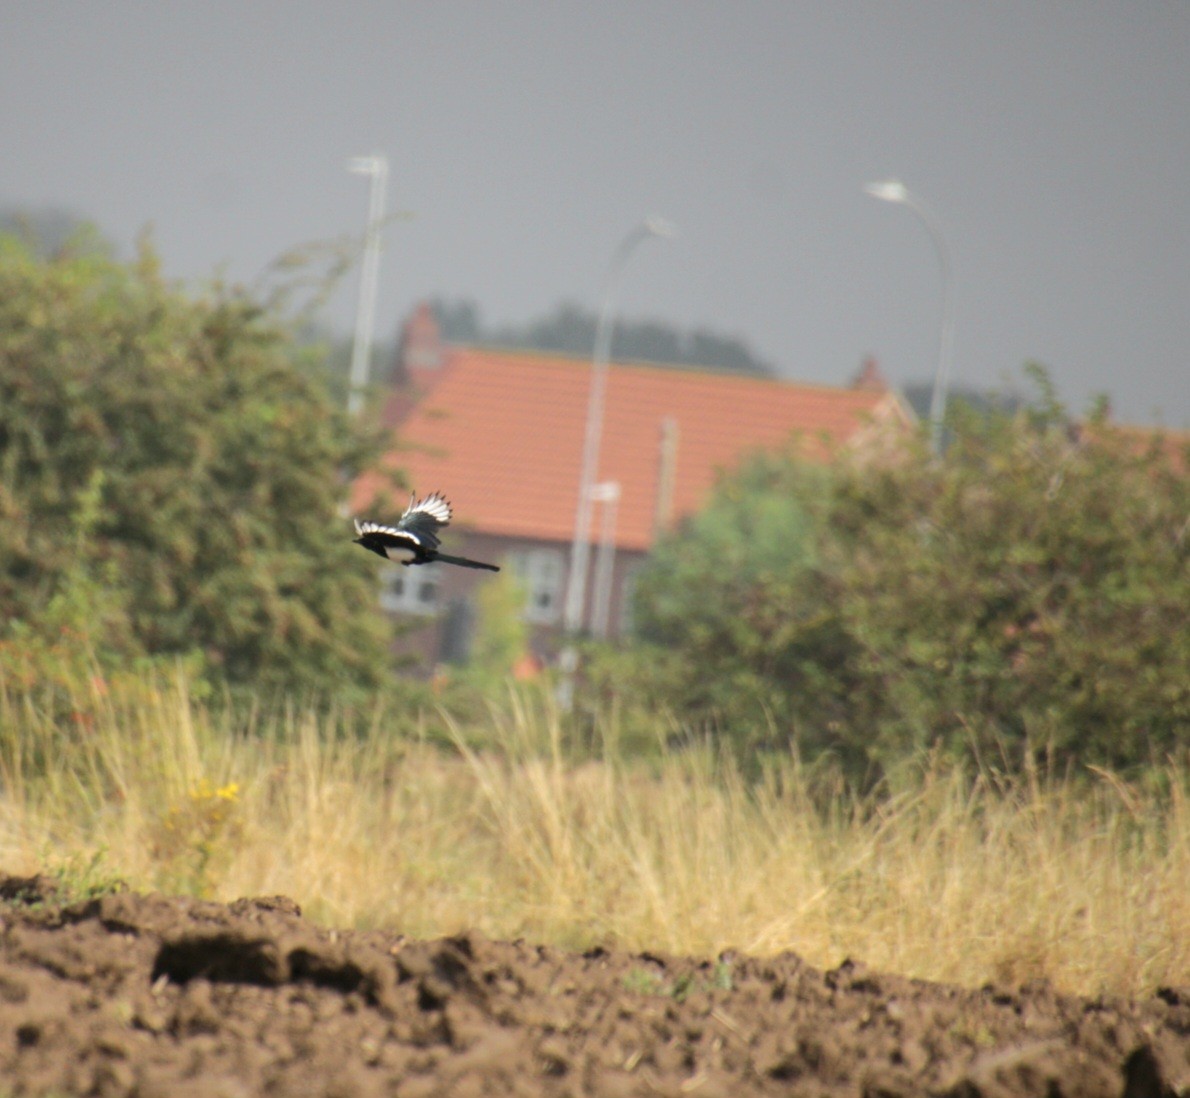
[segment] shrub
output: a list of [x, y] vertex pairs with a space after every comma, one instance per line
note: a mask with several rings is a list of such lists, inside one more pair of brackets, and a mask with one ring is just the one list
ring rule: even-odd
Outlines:
[[836, 756], [852, 774], [885, 773], [925, 747], [1017, 767], [1028, 753], [1046, 751], [1061, 759], [1124, 767], [1162, 758], [1186, 740], [1190, 724], [1190, 633], [1184, 619], [1190, 600], [1190, 455], [1161, 440], [1112, 429], [1101, 418], [1073, 431], [1041, 373], [1044, 401], [1034, 411], [957, 416], [945, 457], [933, 461], [921, 448], [885, 465], [839, 463], [829, 473], [767, 458], [722, 483], [712, 504], [662, 548], [638, 584], [641, 639], [667, 648], [668, 701], [687, 717], [709, 720], [743, 747], [794, 743], [807, 757]]
[[147, 247], [131, 266], [95, 254], [40, 261], [12, 241], [0, 239], [0, 638], [26, 650], [39, 637], [53, 644], [64, 612], [87, 624], [98, 656], [116, 661], [143, 655], [196, 657], [232, 683], [336, 693], [382, 680], [387, 630], [375, 608], [374, 573], [350, 540], [339, 513], [345, 476], [372, 458], [377, 448], [295, 364], [293, 346], [281, 321], [242, 294], [217, 289], [193, 298], [163, 283]]

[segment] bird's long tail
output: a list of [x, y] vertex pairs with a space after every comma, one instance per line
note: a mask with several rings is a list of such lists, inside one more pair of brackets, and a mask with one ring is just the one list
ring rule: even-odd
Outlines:
[[500, 567], [496, 565], [460, 557], [443, 554], [436, 554], [433, 560], [468, 568], [489, 570], [495, 572], [500, 571]]

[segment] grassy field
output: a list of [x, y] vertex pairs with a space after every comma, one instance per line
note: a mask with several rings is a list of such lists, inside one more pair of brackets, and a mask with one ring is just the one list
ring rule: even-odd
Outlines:
[[1068, 992], [1138, 995], [1164, 984], [1190, 984], [1190, 766], [1171, 763], [1151, 795], [1111, 774], [1091, 772], [1060, 779], [1041, 774], [1010, 782], [926, 765], [899, 795], [867, 800], [812, 789], [795, 760], [772, 764], [762, 777], [747, 780], [730, 761], [705, 748], [665, 749], [645, 761], [623, 757], [610, 722], [597, 749], [578, 761], [550, 705], [509, 695], [480, 728], [458, 728], [432, 713], [436, 735], [394, 736], [382, 712], [364, 734], [347, 734], [333, 719], [299, 711], [235, 722], [192, 702], [184, 682], [109, 687], [97, 679], [54, 707], [34, 690], [0, 680], [0, 869], [10, 873], [55, 872], [81, 892], [120, 877], [134, 888], [182, 891], [222, 899], [283, 892], [319, 921], [342, 926], [393, 928], [416, 937], [467, 929], [576, 947], [598, 943], [710, 956], [728, 947], [759, 954], [790, 950], [823, 967], [850, 956], [882, 969], [969, 985], [1046, 978]]

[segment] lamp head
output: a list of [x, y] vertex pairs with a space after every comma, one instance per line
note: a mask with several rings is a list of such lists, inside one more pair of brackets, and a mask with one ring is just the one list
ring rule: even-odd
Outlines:
[[380, 157], [375, 156], [354, 157], [347, 162], [347, 169], [354, 174], [372, 175], [376, 174], [381, 170]]
[[642, 223], [645, 230], [651, 235], [664, 238], [672, 238], [678, 235], [677, 227], [671, 222], [658, 216], [648, 216]]
[[887, 202], [904, 203], [908, 201], [909, 197], [908, 189], [900, 180], [890, 179], [866, 184], [864, 188], [865, 192], [873, 197]]

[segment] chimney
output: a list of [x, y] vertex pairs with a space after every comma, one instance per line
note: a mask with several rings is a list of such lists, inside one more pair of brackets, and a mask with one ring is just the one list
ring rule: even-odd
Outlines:
[[381, 422], [388, 427], [395, 427], [405, 419], [434, 381], [445, 361], [445, 354], [438, 324], [431, 306], [424, 302], [417, 306], [401, 327], [397, 350], [389, 378], [391, 389], [381, 414]]
[[420, 373], [437, 370], [443, 363], [443, 346], [439, 326], [431, 307], [426, 301], [417, 305], [402, 327], [393, 374], [393, 384], [400, 386], [414, 380]]
[[659, 449], [657, 498], [654, 519], [654, 539], [661, 537], [672, 526], [678, 447], [678, 422], [675, 416], [666, 416], [661, 420]]
[[859, 370], [852, 380], [850, 387], [854, 390], [877, 392], [886, 392], [889, 388], [875, 357], [869, 354], [863, 361]]

